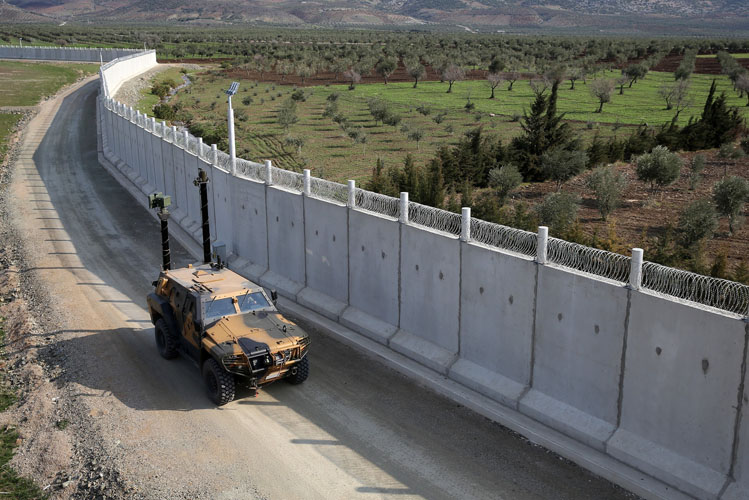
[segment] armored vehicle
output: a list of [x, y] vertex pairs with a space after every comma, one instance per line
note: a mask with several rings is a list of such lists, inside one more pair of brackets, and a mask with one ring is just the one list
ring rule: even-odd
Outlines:
[[308, 352], [310, 341], [309, 336], [296, 325], [282, 316], [275, 307], [276, 294], [272, 291], [269, 298], [263, 288], [220, 265], [205, 264], [197, 266], [163, 271], [154, 283], [155, 290], [146, 297], [154, 329], [158, 351], [163, 358], [172, 359], [181, 353], [195, 360], [202, 371], [209, 397], [218, 406], [234, 400], [236, 383], [243, 383], [256, 391], [262, 385], [282, 379], [294, 384], [300, 384], [307, 379], [309, 372]]

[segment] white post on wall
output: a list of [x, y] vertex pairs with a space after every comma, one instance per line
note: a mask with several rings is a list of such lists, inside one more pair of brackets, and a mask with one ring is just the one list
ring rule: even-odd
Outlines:
[[266, 185], [270, 186], [271, 185], [273, 184], [272, 173], [272, 164], [271, 160], [265, 160], [264, 165], [265, 163], [266, 179]]
[[348, 200], [347, 204], [348, 208], [355, 208], [356, 203], [355, 196], [355, 192], [356, 188], [355, 184], [355, 180], [348, 180]]
[[172, 143], [176, 145], [177, 143], [177, 138], [176, 140], [177, 135], [177, 131], [176, 126], [172, 126]]
[[236, 94], [239, 84], [238, 82], [233, 82], [228, 90], [225, 91], [228, 97], [228, 112], [227, 110], [228, 120], [229, 146], [230, 150], [230, 165], [231, 173], [234, 177], [236, 174], [236, 158], [235, 139], [234, 120], [234, 116], [231, 97]]
[[642, 276], [643, 254], [643, 249], [639, 248], [632, 248], [632, 254], [629, 281], [630, 287], [635, 290], [641, 290]]
[[155, 117], [151, 117], [151, 132], [155, 135], [157, 135], [156, 130], [156, 121]]
[[400, 210], [399, 221], [404, 224], [408, 223], [409, 219], [409, 214], [408, 210], [409, 204], [409, 196], [408, 192], [400, 192]]
[[186, 129], [184, 130], [183, 131], [183, 148], [184, 150], [189, 152], [188, 145], [188, 139], [189, 133]]
[[537, 256], [536, 261], [540, 264], [547, 264], [548, 234], [548, 227], [544, 226], [539, 226], [538, 230], [537, 243]]
[[304, 169], [303, 174], [303, 192], [305, 196], [310, 196], [311, 192], [311, 174], [310, 169]]
[[211, 162], [214, 167], [218, 167], [218, 154], [217, 145], [212, 143], [211, 148]]
[[471, 207], [463, 207], [461, 213], [462, 217], [461, 222], [461, 241], [467, 242], [470, 241], [470, 231], [471, 211]]
[[202, 157], [203, 151], [203, 141], [202, 137], [198, 137], [198, 156], [199, 158]]

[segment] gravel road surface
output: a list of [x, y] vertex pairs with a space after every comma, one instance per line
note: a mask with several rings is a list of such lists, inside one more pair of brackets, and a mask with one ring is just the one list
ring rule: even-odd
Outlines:
[[[89, 81], [49, 102], [30, 124], [16, 163], [12, 191], [16, 203], [13, 217], [36, 277], [49, 291], [49, 304], [36, 304], [40, 314], [59, 310], [58, 331], [44, 333], [53, 339], [66, 404], [87, 417], [86, 423], [72, 422], [76, 450], [92, 450], [89, 460], [115, 470], [118, 480], [96, 495], [87, 493], [85, 480], [72, 481], [77, 498], [331, 499], [376, 498], [595, 499], [633, 498], [628, 493], [462, 407], [424, 389], [375, 360], [340, 343], [303, 323], [312, 336], [310, 379], [299, 387], [277, 382], [255, 396], [241, 391], [236, 401], [218, 409], [209, 403], [197, 367], [183, 357], [169, 362], [158, 356], [144, 300], [160, 267], [159, 230], [157, 224], [97, 162], [95, 102], [99, 82]], [[184, 250], [173, 244], [173, 258], [178, 266], [192, 261]]]

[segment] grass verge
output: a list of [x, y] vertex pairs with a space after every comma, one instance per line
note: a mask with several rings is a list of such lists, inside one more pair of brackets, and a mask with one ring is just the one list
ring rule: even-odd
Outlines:
[[79, 77], [92, 74], [98, 71], [99, 64], [67, 64], [37, 62], [0, 61], [0, 106], [32, 106], [37, 104], [42, 97], [56, 93], [61, 88], [76, 81]]

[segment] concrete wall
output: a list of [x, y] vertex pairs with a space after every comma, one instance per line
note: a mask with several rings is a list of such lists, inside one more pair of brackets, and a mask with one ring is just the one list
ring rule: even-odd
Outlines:
[[[749, 499], [749, 432], [746, 381], [748, 323], [736, 315], [634, 289], [626, 285], [479, 244], [421, 226], [305, 195], [297, 190], [233, 176], [211, 154], [198, 157], [129, 120], [130, 111], [105, 98], [98, 107], [103, 157], [128, 177], [144, 196], [150, 185], [174, 197], [174, 221], [200, 242], [197, 189], [191, 184], [199, 168], [208, 169], [213, 242], [225, 242], [231, 268], [389, 348], [458, 383], [471, 398], [488, 397], [519, 421], [532, 421], [553, 433], [555, 442], [572, 442], [570, 456], [580, 456], [582, 449], [608, 458], [617, 468], [602, 471], [616, 479], [619, 470], [634, 471], [667, 485], [661, 496], [689, 495], [698, 498]], [[152, 61], [143, 55], [107, 67], [115, 84], [123, 82], [123, 75], [150, 67]]]
[[49, 47], [41, 47], [25, 46], [27, 47], [0, 45], [0, 59], [54, 60], [56, 61], [89, 62], [98, 63], [102, 61], [106, 63], [118, 58], [127, 56], [143, 51], [136, 49], [81, 48]]

